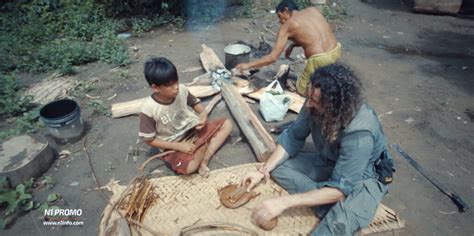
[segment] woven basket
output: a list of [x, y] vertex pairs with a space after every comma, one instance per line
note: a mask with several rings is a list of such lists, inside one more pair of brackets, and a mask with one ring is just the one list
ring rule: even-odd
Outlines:
[[[179, 235], [182, 229], [186, 227], [218, 222], [236, 224], [241, 226], [260, 235], [306, 235], [312, 231], [319, 221], [310, 208], [294, 208], [287, 210], [278, 217], [278, 225], [271, 231], [265, 231], [254, 225], [251, 221], [251, 210], [259, 203], [268, 198], [289, 194], [272, 180], [266, 184], [259, 184], [254, 190], [261, 194], [242, 207], [235, 209], [228, 209], [221, 205], [218, 195], [217, 190], [231, 183], [237, 183], [245, 172], [256, 169], [256, 163], [252, 163], [211, 171], [209, 178], [204, 179], [198, 175], [182, 176], [173, 176], [150, 179], [151, 183], [156, 187], [155, 191], [160, 198], [147, 211], [142, 224], [166, 235]], [[403, 224], [392, 210], [384, 206], [379, 208], [373, 224], [362, 233], [370, 233], [383, 231], [394, 228], [394, 224], [388, 224], [396, 221], [396, 228], [403, 227]], [[210, 229], [191, 235], [246, 235], [243, 231], [236, 231], [232, 229]], [[118, 200], [120, 194], [124, 191], [125, 187], [113, 182], [108, 187], [113, 193], [110, 203], [112, 203]], [[114, 211], [107, 223], [103, 217], [101, 224], [106, 226], [120, 216]], [[140, 228], [141, 235], [152, 235], [147, 231]], [[110, 211], [111, 205], [109, 204], [103, 212]], [[104, 236], [104, 231], [99, 233]]]

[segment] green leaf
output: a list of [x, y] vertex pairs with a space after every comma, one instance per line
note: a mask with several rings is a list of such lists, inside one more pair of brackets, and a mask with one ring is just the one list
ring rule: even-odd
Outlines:
[[28, 211], [32, 209], [34, 205], [33, 202], [34, 201], [29, 201], [23, 206], [23, 210], [26, 211]]
[[41, 205], [43, 203], [39, 202], [35, 202], [33, 208], [34, 209], [38, 209]]
[[52, 202], [53, 202], [57, 200], [61, 197], [60, 195], [55, 193], [50, 193], [52, 194], [49, 194], [47, 198], [47, 202], [51, 203]]
[[56, 206], [52, 206], [47, 209], [54, 209], [52, 210], [57, 209], [62, 209], [60, 207]]
[[50, 206], [46, 203], [41, 203], [41, 204], [38, 209], [39, 212], [42, 217], [46, 209], [49, 209]]
[[0, 192], [6, 191], [10, 190], [6, 187], [8, 187], [8, 181], [6, 177], [7, 176], [2, 176], [4, 177], [0, 178]]
[[10, 203], [16, 200], [17, 195], [16, 191], [10, 191], [8, 192], [0, 193], [0, 203], [8, 202], [9, 203]]
[[18, 184], [16, 187], [16, 191], [20, 193], [20, 194], [24, 194], [25, 190], [25, 186], [22, 184]]
[[17, 207], [21, 200], [16, 200], [14, 201], [9, 203], [9, 204], [5, 212], [5, 215], [8, 215], [16, 210]]
[[20, 201], [30, 199], [33, 197], [29, 194], [21, 194], [19, 198]]
[[28, 189], [32, 187], [34, 183], [34, 178], [30, 178], [30, 180], [22, 182], [24, 183], [22, 184], [24, 184], [26, 189]]

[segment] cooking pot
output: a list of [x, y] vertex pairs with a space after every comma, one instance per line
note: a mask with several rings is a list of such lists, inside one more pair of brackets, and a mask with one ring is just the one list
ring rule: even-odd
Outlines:
[[245, 45], [241, 44], [235, 44], [227, 46], [224, 48], [225, 58], [225, 67], [229, 70], [233, 69], [237, 64], [242, 63], [248, 63], [249, 61], [251, 48]]

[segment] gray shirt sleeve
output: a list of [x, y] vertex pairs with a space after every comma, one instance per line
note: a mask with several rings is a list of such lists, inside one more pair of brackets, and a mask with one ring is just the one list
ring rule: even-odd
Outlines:
[[369, 161], [373, 150], [374, 142], [372, 135], [367, 131], [360, 131], [343, 136], [341, 142], [339, 156], [332, 174], [329, 180], [324, 182], [320, 182], [318, 188], [327, 187], [333, 187], [338, 189], [344, 193], [347, 197], [351, 193], [354, 187], [362, 178], [364, 171], [367, 167]]
[[290, 157], [294, 157], [301, 149], [304, 146], [306, 138], [310, 135], [310, 122], [311, 116], [308, 110], [305, 106], [305, 102], [297, 118], [291, 126], [284, 130], [278, 138], [278, 143], [283, 147]]

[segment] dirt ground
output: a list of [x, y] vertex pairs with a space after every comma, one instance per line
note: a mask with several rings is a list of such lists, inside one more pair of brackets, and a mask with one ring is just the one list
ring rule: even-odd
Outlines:
[[[440, 182], [460, 195], [471, 206], [474, 202], [474, 183], [472, 175], [474, 170], [474, 21], [451, 16], [425, 15], [412, 13], [409, 6], [398, 1], [385, 1], [373, 3], [351, 1], [348, 7], [349, 17], [332, 22], [336, 36], [343, 46], [343, 61], [352, 66], [362, 79], [365, 87], [365, 97], [378, 113], [390, 144], [398, 143]], [[97, 235], [101, 214], [106, 204], [98, 191], [87, 191], [96, 187], [91, 175], [91, 171], [83, 147], [87, 149], [101, 186], [113, 178], [126, 185], [138, 173], [137, 169], [152, 152], [142, 143], [137, 144], [138, 122], [137, 116], [114, 119], [92, 113], [84, 107], [89, 102], [88, 98], [77, 99], [83, 109], [82, 116], [87, 125], [87, 134], [83, 139], [73, 144], [61, 146], [52, 144], [58, 151], [67, 150], [73, 152], [69, 158], [57, 161], [46, 174], [52, 175], [55, 182], [53, 190], [39, 190], [33, 194], [41, 200], [51, 191], [63, 195], [63, 205], [68, 208], [83, 209], [84, 226], [57, 227], [43, 226], [38, 212], [33, 212], [18, 219], [13, 226], [0, 234], [5, 235]], [[96, 89], [87, 93], [92, 96], [101, 96], [100, 100], [109, 105], [149, 96], [150, 91], [142, 74], [143, 64], [150, 56], [163, 56], [172, 60], [178, 69], [181, 82], [187, 82], [204, 71], [181, 73], [187, 68], [200, 66], [199, 55], [203, 43], [213, 48], [222, 60], [224, 46], [239, 40], [258, 46], [259, 37], [263, 32], [269, 41], [273, 38], [262, 26], [266, 25], [276, 32], [279, 28], [276, 15], [261, 11], [250, 19], [239, 19], [225, 18], [216, 24], [196, 30], [179, 30], [170, 25], [157, 29], [139, 38], [131, 38], [127, 42], [131, 49], [133, 62], [128, 68], [115, 70], [108, 65], [96, 63], [83, 66], [75, 78], [92, 84]], [[460, 214], [452, 202], [396, 154], [394, 150], [390, 150], [395, 159], [397, 170], [394, 181], [383, 203], [395, 210], [406, 223], [406, 227], [396, 232], [400, 235], [474, 235], [474, 217], [473, 210]], [[229, 140], [210, 163], [210, 169], [216, 169], [256, 161], [247, 141], [236, 142], [242, 135], [234, 122], [234, 129]], [[148, 165], [148, 171], [159, 170], [156, 176], [173, 175], [160, 160]], [[220, 102], [209, 117], [225, 116], [231, 117], [224, 102]], [[289, 61], [281, 60], [274, 65], [263, 68], [260, 73], [262, 78], [276, 72], [278, 65]], [[131, 147], [139, 147], [140, 152], [135, 162], [131, 157], [126, 163], [126, 157]], [[304, 66], [300, 63], [292, 65], [292, 74], [300, 74]], [[296, 115], [290, 112], [285, 120], [295, 119]], [[301, 54], [301, 50], [295, 50], [292, 57]], [[257, 112], [258, 104], [251, 104], [252, 109]], [[118, 96], [111, 100], [105, 99], [115, 94]], [[273, 123], [264, 123], [268, 129]]]

